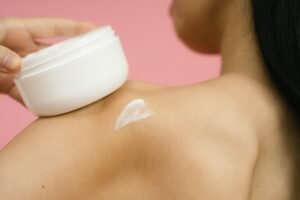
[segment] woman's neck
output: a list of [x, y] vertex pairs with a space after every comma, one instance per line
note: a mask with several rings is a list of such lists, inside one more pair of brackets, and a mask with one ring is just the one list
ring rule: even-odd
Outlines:
[[224, 20], [222, 23], [222, 31], [223, 29], [221, 48], [222, 62], [222, 66], [221, 75], [230, 74], [234, 73], [254, 80], [268, 85], [272, 85], [272, 83], [267, 72], [257, 44], [255, 35], [252, 24], [252, 17], [250, 13], [250, 9], [246, 6], [241, 3], [235, 3], [225, 14]]

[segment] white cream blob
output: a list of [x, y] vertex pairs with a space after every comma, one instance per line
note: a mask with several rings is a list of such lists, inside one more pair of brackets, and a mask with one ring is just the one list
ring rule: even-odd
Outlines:
[[139, 121], [147, 118], [154, 114], [154, 113], [151, 108], [147, 105], [143, 99], [138, 99], [131, 101], [123, 110], [117, 119], [115, 125], [114, 130], [118, 130], [126, 126], [131, 123]]

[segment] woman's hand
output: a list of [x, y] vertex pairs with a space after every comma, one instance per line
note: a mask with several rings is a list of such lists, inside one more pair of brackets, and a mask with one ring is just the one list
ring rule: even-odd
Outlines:
[[95, 24], [65, 19], [51, 18], [8, 18], [0, 21], [0, 93], [6, 93], [18, 101], [23, 102], [18, 91], [13, 82], [14, 74], [20, 71], [21, 57], [46, 47], [46, 45], [37, 41], [39, 39], [60, 36], [75, 36], [95, 28]]

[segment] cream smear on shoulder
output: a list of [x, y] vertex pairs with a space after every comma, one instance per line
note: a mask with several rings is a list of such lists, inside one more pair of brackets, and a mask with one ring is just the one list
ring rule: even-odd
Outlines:
[[117, 119], [115, 125], [114, 130], [118, 130], [130, 124], [131, 123], [139, 121], [147, 118], [153, 115], [154, 113], [148, 104], [142, 99], [136, 99], [127, 104], [127, 105], [123, 110]]

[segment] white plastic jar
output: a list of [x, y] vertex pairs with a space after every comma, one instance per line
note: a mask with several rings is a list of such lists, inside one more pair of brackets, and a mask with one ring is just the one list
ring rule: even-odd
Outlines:
[[80, 36], [72, 38], [29, 55], [23, 59], [21, 72], [15, 78], [15, 83], [23, 99], [26, 106], [35, 114], [41, 116], [53, 116], [69, 112], [85, 106], [94, 102], [110, 94], [123, 85], [127, 78], [128, 72], [128, 64], [119, 39], [109, 25]]

